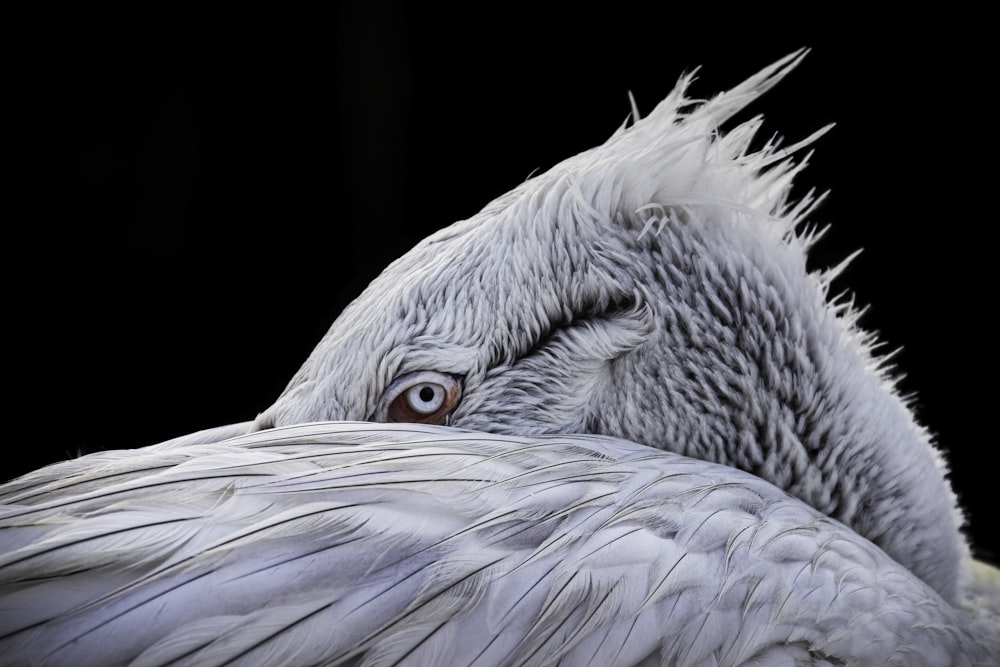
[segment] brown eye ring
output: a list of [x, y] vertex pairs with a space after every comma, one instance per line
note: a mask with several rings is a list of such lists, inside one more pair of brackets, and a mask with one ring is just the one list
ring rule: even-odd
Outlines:
[[443, 425], [447, 424], [449, 416], [461, 399], [462, 389], [460, 380], [454, 376], [433, 371], [419, 371], [401, 376], [393, 381], [382, 395], [371, 420], [384, 423], [397, 422]]

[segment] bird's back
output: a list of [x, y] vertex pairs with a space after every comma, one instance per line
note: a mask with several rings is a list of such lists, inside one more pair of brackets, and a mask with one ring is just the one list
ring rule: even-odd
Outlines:
[[275, 429], [216, 444], [158, 447], [67, 461], [63, 475], [29, 476], [4, 486], [0, 547], [0, 664], [43, 664], [443, 664], [702, 665], [772, 664], [779, 656], [790, 664], [972, 664], [987, 653], [959, 612], [866, 540], [761, 480], [743, 472], [610, 438], [589, 436], [511, 437], [421, 426], [326, 423]]

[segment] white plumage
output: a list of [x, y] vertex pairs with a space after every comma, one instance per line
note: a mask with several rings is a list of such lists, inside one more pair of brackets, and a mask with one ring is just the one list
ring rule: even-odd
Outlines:
[[[779, 79], [802, 57], [795, 53], [713, 100], [692, 107], [683, 96], [689, 77], [649, 116], [500, 198], [478, 214], [426, 239], [392, 266], [340, 317], [277, 402], [254, 421], [199, 433], [142, 450], [100, 453], [43, 469], [1, 487], [0, 536], [0, 664], [580, 665], [995, 664], [1000, 651], [995, 592], [972, 580], [962, 521], [942, 460], [897, 393], [847, 306], [827, 303], [829, 276], [807, 273], [804, 256], [815, 234], [796, 232], [815, 202], [787, 200], [797, 166], [788, 157], [821, 133], [784, 150], [773, 143], [750, 150], [759, 118], [721, 134], [720, 125]], [[344, 422], [371, 419], [444, 423], [472, 430]]]
[[502, 436], [415, 425], [320, 423], [259, 432], [218, 444], [154, 447], [59, 464], [48, 480], [25, 479], [8, 490], [5, 526], [31, 523], [46, 539], [35, 537], [3, 560], [4, 580], [29, 580], [41, 570], [55, 578], [7, 589], [1, 625], [23, 631], [6, 640], [5, 656], [31, 651], [58, 664], [81, 664], [80, 656], [101, 655], [100, 664], [182, 664], [347, 664], [365, 654], [370, 664], [618, 664], [768, 664], [777, 651], [822, 665], [848, 655], [855, 664], [965, 664], [982, 657], [967, 619], [868, 541], [752, 475], [604, 436]]

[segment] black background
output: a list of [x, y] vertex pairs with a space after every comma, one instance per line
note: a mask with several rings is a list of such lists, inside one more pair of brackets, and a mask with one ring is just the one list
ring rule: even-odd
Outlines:
[[994, 391], [993, 179], [996, 172], [986, 44], [977, 37], [977, 17], [909, 16], [907, 27], [866, 17], [731, 16], [719, 10], [646, 9], [624, 3], [585, 13], [580, 7], [542, 14], [526, 5], [466, 13], [373, 3], [341, 3], [324, 14], [132, 15], [61, 17], [57, 28], [45, 22], [13, 63], [10, 136], [28, 148], [8, 182], [29, 204], [11, 215], [7, 246], [8, 315], [13, 393], [8, 416], [15, 428], [5, 478], [76, 452], [146, 445], [193, 430], [251, 418], [271, 402], [345, 304], [390, 261], [432, 230], [469, 215], [534, 172], [604, 140], [627, 117], [629, 90], [644, 113], [666, 94], [681, 73], [702, 65], [693, 94], [711, 96], [798, 47], [813, 48], [805, 63], [748, 112], [766, 115], [765, 137], [774, 131], [793, 141], [836, 121], [798, 182], [833, 192], [812, 219], [833, 226], [812, 259], [816, 267], [834, 264], [862, 246], [865, 250], [836, 284], [872, 307], [863, 322], [895, 349], [905, 391], [917, 393], [916, 410], [948, 454], [956, 488], [970, 513], [978, 547], [995, 552], [992, 482]]

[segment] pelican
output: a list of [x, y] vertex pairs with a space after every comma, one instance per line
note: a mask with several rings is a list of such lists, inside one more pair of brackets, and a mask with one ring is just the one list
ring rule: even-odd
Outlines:
[[793, 158], [823, 135], [825, 128], [787, 147], [774, 140], [754, 148], [760, 117], [725, 130], [726, 121], [782, 79], [806, 54], [798, 51], [703, 104], [688, 100], [689, 75], [648, 115], [620, 128], [607, 142], [530, 179], [471, 217], [433, 234], [387, 268], [338, 318], [278, 399], [253, 421], [214, 428], [138, 450], [100, 452], [49, 466], [0, 486], [0, 665], [868, 665], [993, 665], [1000, 661], [1000, 598], [994, 570], [973, 561], [944, 459], [916, 420], [850, 302], [830, 298], [830, 282], [841, 268], [809, 273], [806, 254], [821, 232], [807, 221], [821, 197], [790, 198], [791, 185], [808, 161]]

